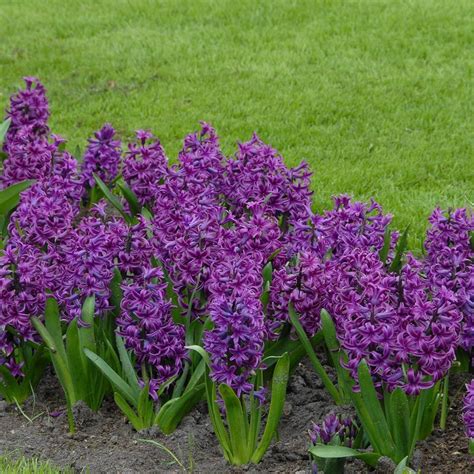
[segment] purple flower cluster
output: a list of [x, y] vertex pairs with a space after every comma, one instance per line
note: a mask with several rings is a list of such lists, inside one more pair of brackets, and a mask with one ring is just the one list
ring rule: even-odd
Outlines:
[[49, 130], [47, 123], [50, 115], [48, 103], [44, 86], [35, 77], [25, 77], [24, 80], [26, 85], [26, 89], [20, 89], [17, 94], [12, 95], [10, 99], [10, 106], [6, 113], [6, 117], [11, 120], [10, 126], [7, 133], [4, 148], [7, 151], [17, 135], [24, 129], [28, 130], [28, 134], [38, 137], [44, 136], [48, 134]]
[[[252, 377], [262, 365], [264, 342], [277, 339], [288, 322], [288, 304], [292, 302], [309, 336], [320, 330], [320, 310], [326, 308], [335, 320], [338, 338], [348, 358], [346, 365], [356, 378], [358, 364], [365, 358], [377, 385], [393, 390], [397, 386], [414, 395], [431, 386], [448, 371], [459, 343], [468, 351], [474, 346], [474, 258], [469, 239], [474, 227], [473, 215], [462, 209], [444, 214], [439, 208], [433, 213], [426, 241], [426, 257], [419, 259], [408, 253], [398, 274], [389, 270], [399, 234], [392, 232], [386, 263], [379, 258], [391, 219], [376, 202], [359, 203], [346, 196], [335, 197], [333, 209], [320, 215], [312, 212], [311, 174], [306, 163], [289, 170], [278, 152], [255, 136], [249, 142], [239, 144], [235, 156], [223, 155], [215, 129], [203, 122], [200, 130], [186, 137], [176, 164], [170, 165], [159, 141], [146, 131], [139, 131], [124, 156], [113, 128], [107, 124], [90, 139], [80, 174], [76, 160], [64, 150], [63, 140], [48, 131], [49, 110], [43, 86], [35, 79], [26, 79], [26, 88], [12, 98], [7, 114], [12, 124], [4, 147], [7, 154], [1, 179], [2, 188], [27, 178], [38, 181], [23, 194], [8, 226], [9, 236], [0, 260], [0, 361], [18, 375], [22, 371], [13, 358], [16, 344], [37, 339], [30, 323], [31, 316], [42, 316], [46, 292], [51, 291], [59, 302], [64, 320], [78, 319], [85, 297], [95, 296], [97, 317], [111, 310], [110, 282], [117, 269], [123, 278], [124, 299], [117, 323], [128, 348], [134, 351], [145, 383], [148, 379], [153, 396], [162, 382], [180, 371], [185, 357], [183, 328], [172, 321], [160, 265], [173, 286], [183, 315], [203, 325], [208, 317], [212, 324], [203, 337], [203, 343], [211, 358], [213, 381], [228, 383], [240, 395], [252, 391]], [[93, 172], [111, 187], [120, 174], [146, 210], [130, 226], [103, 200], [92, 207], [84, 197], [94, 184]], [[263, 270], [271, 260], [273, 269], [268, 303], [262, 304]]]
[[450, 292], [451, 296], [451, 301], [463, 314], [463, 324], [461, 336], [461, 345], [469, 352], [474, 346], [474, 251], [470, 243], [470, 233], [474, 232], [474, 216], [465, 209], [458, 209], [452, 212], [444, 213], [437, 207], [430, 218], [431, 227], [428, 231], [425, 245], [427, 254], [426, 261], [426, 273], [434, 294]]
[[333, 444], [351, 447], [354, 440], [357, 434], [357, 427], [354, 421], [351, 417], [344, 417], [332, 413], [325, 417], [321, 424], [317, 425], [314, 421], [309, 431], [310, 441], [312, 445], [321, 444]]
[[466, 384], [466, 394], [464, 398], [463, 415], [463, 419], [465, 427], [466, 436], [471, 439], [474, 439], [474, 379], [468, 384]]
[[184, 330], [183, 326], [175, 324], [171, 317], [171, 303], [166, 300], [165, 293], [166, 285], [163, 281], [163, 273], [161, 269], [156, 268], [143, 273], [142, 278], [122, 284], [123, 298], [121, 304], [121, 314], [117, 321], [119, 334], [124, 338], [126, 347], [133, 351], [137, 359], [137, 364], [140, 368], [142, 383], [148, 382], [150, 395], [157, 400], [157, 392], [161, 384], [170, 378], [179, 374], [187, 354], [184, 345]]
[[115, 138], [115, 129], [109, 124], [105, 124], [102, 128], [94, 133], [95, 137], [88, 140], [89, 144], [84, 155], [81, 174], [84, 185], [92, 188], [96, 182], [93, 176], [95, 172], [106, 184], [111, 184], [118, 174], [121, 160], [121, 142]]
[[[156, 186], [163, 180], [167, 172], [167, 158], [159, 141], [153, 138], [153, 135], [147, 131], [140, 130], [136, 133], [137, 143], [129, 144], [129, 150], [124, 160], [123, 175], [126, 182], [138, 198], [139, 202], [143, 205], [151, 203], [155, 197]], [[151, 140], [153, 141], [147, 144]]]

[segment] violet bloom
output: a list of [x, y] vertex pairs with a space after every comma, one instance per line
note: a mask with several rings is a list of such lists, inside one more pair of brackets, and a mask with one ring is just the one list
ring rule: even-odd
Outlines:
[[110, 124], [106, 124], [94, 134], [95, 138], [88, 139], [89, 144], [84, 155], [82, 167], [82, 179], [85, 186], [93, 187], [95, 183], [93, 173], [97, 174], [106, 184], [110, 184], [117, 176], [119, 171], [121, 156], [121, 142], [115, 138], [115, 130]]
[[47, 123], [50, 114], [46, 94], [46, 90], [39, 80], [33, 77], [25, 77], [24, 80], [26, 85], [25, 89], [21, 89], [10, 98], [10, 105], [6, 112], [6, 117], [12, 119], [8, 130], [4, 144], [4, 150], [8, 152], [11, 144], [20, 130], [26, 127], [32, 139], [48, 135], [49, 129]]
[[357, 434], [357, 427], [351, 417], [344, 417], [332, 413], [325, 417], [321, 424], [317, 424], [313, 422], [309, 434], [311, 445], [322, 444], [333, 444], [351, 447], [354, 440]]
[[57, 242], [64, 238], [71, 231], [72, 223], [77, 211], [67, 198], [62, 188], [53, 185], [49, 182], [38, 182], [22, 193], [19, 205], [12, 215], [8, 228], [12, 239], [20, 239], [25, 242], [42, 246], [49, 242]]
[[25, 126], [17, 131], [14, 137], [9, 143], [8, 148], [7, 157], [3, 164], [3, 173], [0, 181], [3, 188], [7, 187], [18, 182], [29, 179], [43, 179], [51, 174], [53, 159], [56, 149], [56, 145], [48, 142], [47, 138], [35, 135], [34, 130], [32, 126]]
[[427, 237], [425, 243], [427, 253], [426, 260], [426, 272], [433, 292], [436, 293], [445, 289], [449, 290], [455, 299], [451, 302], [463, 313], [463, 323], [461, 335], [461, 346], [469, 352], [474, 346], [474, 251], [470, 242], [470, 235], [474, 230], [474, 216], [468, 213], [467, 209], [458, 209], [445, 213], [437, 207], [430, 218], [431, 227], [427, 232]]
[[211, 330], [206, 332], [204, 338], [204, 346], [211, 358], [211, 377], [217, 384], [224, 383], [233, 388], [239, 398], [242, 394], [250, 393], [253, 387], [249, 379], [260, 367], [263, 354], [264, 335], [265, 331], [264, 324], [264, 317], [260, 300], [250, 296], [244, 295], [236, 298], [216, 297], [209, 306], [210, 316], [214, 326]]
[[463, 415], [463, 420], [465, 425], [465, 429], [466, 435], [469, 439], [474, 440], [474, 379], [468, 384], [466, 384], [466, 394], [464, 398]]
[[117, 320], [118, 332], [124, 339], [126, 347], [134, 352], [138, 366], [146, 364], [151, 373], [141, 373], [142, 381], [149, 381], [150, 394], [156, 401], [158, 388], [170, 378], [179, 374], [183, 366], [186, 355], [183, 326], [174, 323], [171, 316], [171, 302], [165, 297], [166, 284], [163, 280], [163, 274], [161, 269], [155, 268], [144, 273], [143, 278], [124, 283], [122, 287], [123, 293], [120, 316]]
[[115, 220], [105, 221], [100, 217], [91, 215], [82, 219], [78, 225], [63, 242], [59, 251], [61, 255], [61, 267], [63, 272], [63, 278], [60, 286], [55, 293], [58, 300], [64, 307], [63, 318], [68, 321], [80, 317], [82, 305], [85, 298], [91, 296], [95, 296], [95, 310], [97, 315], [102, 315], [111, 308], [110, 301], [110, 284], [113, 277], [114, 261], [119, 251], [123, 246], [123, 240], [125, 232], [125, 225], [117, 225]]
[[155, 187], [164, 179], [167, 172], [167, 158], [163, 148], [158, 140], [154, 139], [150, 132], [140, 130], [136, 132], [137, 142], [128, 145], [129, 150], [126, 155], [123, 167], [123, 176], [127, 184], [136, 195], [139, 201], [143, 205], [152, 203], [155, 196]]

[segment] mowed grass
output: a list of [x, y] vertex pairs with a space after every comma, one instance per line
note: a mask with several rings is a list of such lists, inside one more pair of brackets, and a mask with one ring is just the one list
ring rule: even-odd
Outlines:
[[233, 153], [235, 142], [249, 139], [254, 130], [281, 152], [290, 166], [307, 159], [314, 172], [315, 205], [319, 209], [330, 207], [332, 194], [347, 193], [364, 200], [373, 197], [394, 215], [396, 227], [412, 226], [411, 246], [417, 245], [426, 228], [428, 215], [435, 206], [449, 207], [468, 206], [474, 201], [474, 165], [472, 136], [473, 88], [473, 4], [471, 0], [367, 1], [210, 1], [82, 0], [78, 1], [0, 0], [1, 29], [0, 54], [0, 103], [3, 108], [24, 75], [36, 75], [47, 85], [52, 111], [52, 130], [68, 138], [71, 150], [85, 145], [86, 137], [108, 120], [128, 139], [136, 128], [150, 128], [161, 140], [171, 158], [175, 157], [185, 135], [197, 128], [199, 119], [210, 122], [218, 129], [226, 153]]

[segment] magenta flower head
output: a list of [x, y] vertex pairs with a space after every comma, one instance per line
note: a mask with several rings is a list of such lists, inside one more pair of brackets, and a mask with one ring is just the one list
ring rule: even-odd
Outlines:
[[336, 444], [351, 447], [354, 440], [357, 434], [357, 428], [352, 418], [350, 417], [344, 417], [332, 413], [325, 417], [321, 424], [312, 423], [311, 429], [309, 431], [310, 442], [314, 445], [319, 444]]
[[89, 139], [89, 144], [84, 155], [82, 170], [82, 179], [85, 186], [93, 187], [95, 181], [92, 173], [97, 174], [105, 183], [110, 184], [117, 176], [119, 171], [121, 156], [121, 142], [115, 138], [115, 129], [109, 124], [105, 124], [102, 128], [95, 133], [95, 138]]
[[474, 230], [474, 216], [465, 209], [457, 209], [446, 213], [437, 207], [430, 218], [431, 227], [427, 232], [427, 237], [425, 243], [427, 253], [426, 262], [426, 272], [434, 293], [444, 288], [451, 291], [454, 299], [453, 304], [462, 312], [463, 318], [461, 337], [461, 346], [469, 352], [474, 346], [474, 250], [471, 246], [470, 235]]
[[4, 147], [5, 151], [8, 151], [10, 144], [21, 129], [27, 127], [31, 135], [35, 137], [44, 136], [48, 134], [49, 130], [47, 124], [50, 113], [45, 89], [38, 79], [31, 77], [25, 77], [24, 80], [26, 85], [25, 89], [20, 89], [17, 94], [12, 95], [10, 99], [10, 106], [6, 113], [7, 118], [11, 118], [11, 123], [5, 140]]
[[123, 168], [123, 176], [127, 184], [137, 196], [139, 202], [143, 205], [152, 203], [156, 192], [156, 188], [164, 179], [167, 173], [168, 161], [163, 148], [157, 139], [153, 140], [153, 135], [148, 131], [140, 130], [136, 132], [137, 142], [128, 144], [129, 150], [126, 155]]
[[265, 329], [264, 324], [264, 317], [260, 300], [251, 296], [244, 295], [234, 298], [218, 297], [209, 305], [209, 313], [215, 328], [205, 333], [204, 346], [211, 359], [211, 377], [217, 384], [224, 383], [234, 389], [238, 397], [245, 393], [249, 394], [253, 387], [249, 380], [260, 366], [262, 360]]
[[4, 188], [21, 181], [29, 179], [43, 179], [51, 174], [53, 157], [56, 152], [57, 148], [54, 143], [49, 143], [47, 139], [43, 136], [35, 136], [32, 125], [19, 129], [8, 145], [7, 157], [3, 164], [3, 173], [0, 179], [2, 187]]
[[150, 395], [156, 400], [159, 387], [170, 378], [180, 373], [187, 355], [184, 345], [184, 327], [174, 323], [171, 316], [171, 303], [165, 297], [166, 284], [163, 280], [163, 272], [159, 267], [145, 272], [142, 278], [123, 283], [123, 297], [121, 305], [121, 314], [117, 321], [119, 334], [123, 337], [127, 348], [133, 351], [137, 359], [137, 365], [146, 364], [152, 373], [141, 373], [143, 380], [149, 380]]
[[470, 440], [474, 440], [474, 379], [468, 384], [466, 384], [466, 394], [464, 398], [463, 415], [463, 420], [465, 425], [465, 429], [466, 435]]

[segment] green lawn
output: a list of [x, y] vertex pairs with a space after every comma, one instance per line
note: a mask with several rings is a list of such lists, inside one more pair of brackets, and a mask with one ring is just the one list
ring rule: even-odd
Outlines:
[[48, 462], [40, 461], [36, 459], [30, 459], [22, 458], [15, 460], [9, 457], [0, 456], [0, 472], [3, 474], [65, 474], [72, 473], [72, 470], [68, 469], [59, 469], [54, 467]]
[[198, 120], [210, 121], [219, 131], [226, 152], [231, 154], [235, 141], [248, 139], [253, 131], [280, 150], [290, 165], [308, 159], [314, 171], [315, 202], [319, 208], [330, 205], [330, 195], [347, 192], [362, 200], [373, 196], [395, 215], [398, 227], [411, 224], [417, 238], [423, 234], [428, 214], [434, 206], [467, 206], [474, 200], [474, 171], [472, 139], [473, 4], [471, 0], [367, 1], [196, 1], [96, 0], [24, 1], [0, 0], [1, 29], [0, 54], [0, 102], [3, 108], [23, 75], [37, 75], [47, 85], [53, 114], [51, 121], [54, 131], [69, 138], [72, 151], [105, 121], [111, 121], [125, 138], [135, 129], [149, 127], [160, 137], [170, 157], [175, 156], [185, 134], [196, 129]]

